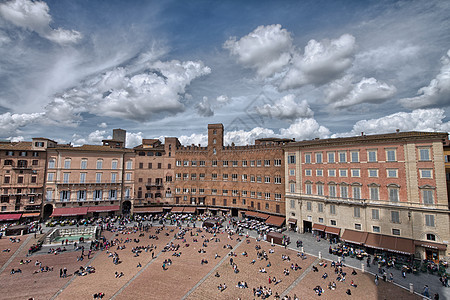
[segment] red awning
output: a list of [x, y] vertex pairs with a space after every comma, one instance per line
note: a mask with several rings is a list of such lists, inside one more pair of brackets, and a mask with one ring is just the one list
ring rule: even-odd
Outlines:
[[51, 217], [69, 216], [86, 215], [88, 212], [88, 207], [63, 207], [61, 208], [56, 208], [54, 209], [52, 214]]
[[262, 213], [257, 213], [256, 217], [262, 219], [266, 220], [267, 219], [269, 218], [269, 215]]
[[185, 207], [173, 207], [171, 211], [173, 213], [182, 213], [184, 208]]
[[293, 224], [297, 224], [297, 219], [293, 218], [289, 218], [288, 221], [288, 223]]
[[342, 241], [361, 245], [365, 243], [367, 238], [368, 234], [367, 232], [355, 231], [356, 230], [345, 229], [345, 230], [341, 238], [340, 238]]
[[26, 213], [22, 214], [22, 217], [36, 217], [40, 216], [40, 213], [38, 212], [34, 213]]
[[133, 213], [162, 213], [163, 211], [164, 210], [160, 207], [135, 207], [133, 211], [135, 212]]
[[330, 227], [331, 226], [326, 226], [325, 233], [336, 235], [338, 235], [339, 237], [340, 233], [340, 228]]
[[325, 225], [314, 223], [312, 227], [312, 230], [323, 231], [325, 231], [326, 227]]
[[103, 212], [118, 211], [120, 210], [120, 206], [119, 205], [115, 205], [113, 206], [94, 206], [88, 207], [88, 212]]
[[183, 213], [195, 213], [196, 211], [196, 207], [186, 207], [183, 209]]
[[414, 254], [415, 250], [414, 241], [410, 239], [391, 236], [385, 235], [380, 234], [368, 233], [367, 239], [365, 243], [366, 246], [377, 249], [404, 254]]
[[251, 211], [246, 211], [245, 214], [248, 218], [248, 216], [252, 217], [256, 217], [258, 214], [257, 212]]
[[433, 249], [437, 250], [444, 251], [447, 249], [447, 245], [443, 244], [428, 242], [424, 241], [420, 241], [416, 240], [415, 243], [416, 246], [418, 246]]
[[266, 224], [271, 225], [278, 227], [281, 227], [285, 221], [285, 219], [284, 217], [274, 216], [269, 216], [269, 217], [265, 222]]
[[15, 221], [20, 219], [22, 215], [23, 214], [3, 214], [1, 215], [0, 216], [0, 221]]

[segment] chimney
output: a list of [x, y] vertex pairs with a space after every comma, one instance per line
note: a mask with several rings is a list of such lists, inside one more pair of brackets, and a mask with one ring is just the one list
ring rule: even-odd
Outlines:
[[364, 132], [361, 132], [361, 136], [364, 136]]

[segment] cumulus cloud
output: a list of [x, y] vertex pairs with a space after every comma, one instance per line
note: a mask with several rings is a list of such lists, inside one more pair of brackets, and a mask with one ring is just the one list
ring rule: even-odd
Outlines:
[[184, 145], [190, 145], [194, 144], [195, 145], [199, 145], [206, 146], [208, 142], [208, 136], [205, 134], [196, 134], [194, 133], [189, 136], [183, 135], [178, 138], [181, 144]]
[[107, 132], [103, 130], [96, 130], [88, 134], [88, 136], [84, 136], [77, 134], [73, 134], [70, 142], [75, 146], [80, 146], [86, 144], [95, 144], [99, 145], [102, 144], [102, 140], [113, 138], [110, 136], [105, 136]]
[[224, 48], [229, 50], [231, 54], [237, 57], [238, 62], [250, 68], [255, 69], [258, 75], [262, 77], [268, 77], [281, 70], [291, 60], [292, 42], [291, 34], [286, 29], [282, 29], [281, 24], [275, 24], [266, 26], [259, 26], [252, 32], [238, 40], [234, 37], [229, 38], [224, 44]]
[[433, 132], [437, 131], [442, 132], [450, 132], [450, 122], [442, 122], [446, 118], [444, 109], [418, 109], [411, 112], [400, 112], [396, 113], [376, 119], [364, 120], [358, 121], [350, 132], [334, 134], [333, 137], [344, 136], [351, 136], [358, 135], [362, 132], [369, 134], [376, 134], [393, 132], [397, 129], [404, 131], [429, 131]]
[[441, 62], [442, 66], [439, 73], [429, 84], [429, 85], [421, 88], [417, 91], [418, 96], [409, 98], [405, 98], [398, 100], [404, 107], [412, 109], [418, 108], [429, 107], [435, 107], [441, 105], [448, 105], [450, 97], [450, 51], [449, 49], [445, 56], [441, 57]]
[[136, 146], [141, 144], [142, 142], [143, 137], [143, 133], [141, 132], [134, 133], [130, 132], [127, 132], [126, 135], [126, 147], [128, 148], [132, 148]]
[[355, 38], [351, 35], [345, 34], [337, 39], [320, 41], [310, 40], [305, 48], [303, 55], [297, 53], [293, 58], [292, 63], [286, 75], [283, 79], [280, 85], [281, 90], [297, 88], [310, 84], [317, 86], [322, 85], [342, 76], [345, 71], [352, 65], [355, 48]]
[[363, 77], [358, 83], [352, 83], [352, 76], [346, 76], [341, 79], [335, 81], [330, 84], [325, 91], [325, 101], [331, 104], [329, 108], [336, 109], [345, 108], [364, 103], [373, 103], [378, 104], [384, 102], [393, 96], [396, 92], [395, 86], [382, 82], [381, 82], [374, 78], [367, 78]]
[[26, 126], [31, 124], [35, 124], [43, 121], [43, 113], [19, 114], [13, 114], [9, 112], [0, 115], [0, 121], [1, 135], [5, 137], [16, 134], [21, 131], [19, 130]]
[[107, 123], [103, 122], [99, 124], [97, 124], [98, 127], [103, 128], [107, 128], [108, 124], [107, 126]]
[[42, 37], [56, 43], [60, 44], [77, 43], [82, 38], [82, 34], [80, 32], [73, 30], [67, 30], [60, 28], [52, 28], [50, 25], [52, 20], [47, 3], [41, 1], [21, 0], [13, 0], [0, 4], [0, 14], [4, 19], [17, 26], [27, 30], [35, 32]]
[[202, 101], [200, 102], [195, 106], [197, 111], [199, 115], [205, 117], [209, 117], [214, 115], [214, 111], [212, 110], [211, 105], [208, 99], [208, 97], [203, 97]]
[[325, 138], [329, 137], [330, 133], [331, 133], [329, 129], [325, 127], [320, 125], [315, 119], [311, 118], [299, 118], [292, 124], [287, 128], [280, 128], [280, 136], [287, 138], [294, 138], [297, 140], [307, 140], [317, 138]]
[[292, 121], [299, 118], [308, 118], [314, 116], [313, 111], [311, 110], [307, 101], [303, 99], [299, 104], [295, 100], [295, 95], [291, 94], [288, 94], [277, 101], [273, 104], [264, 104], [266, 105], [256, 107], [255, 109], [257, 113], [263, 116], [278, 118], [278, 119]]
[[240, 130], [236, 131], [226, 132], [224, 138], [224, 145], [230, 145], [233, 143], [236, 145], [244, 145], [253, 144], [256, 139], [271, 137], [275, 137], [276, 135], [273, 130], [259, 127], [256, 127], [249, 131]]

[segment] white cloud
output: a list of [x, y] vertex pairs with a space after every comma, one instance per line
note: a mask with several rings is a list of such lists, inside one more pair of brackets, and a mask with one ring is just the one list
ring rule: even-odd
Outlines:
[[41, 1], [21, 0], [13, 0], [0, 4], [0, 15], [6, 20], [17, 26], [30, 31], [34, 31], [42, 37], [59, 44], [76, 43], [83, 37], [80, 32], [73, 30], [66, 30], [59, 28], [54, 29], [49, 25], [52, 21], [47, 3]]
[[71, 139], [71, 143], [75, 146], [79, 146], [87, 144], [91, 144], [98, 145], [102, 144], [102, 140], [111, 138], [111, 136], [105, 136], [107, 132], [104, 130], [96, 130], [90, 133], [89, 133], [87, 137], [83, 137], [82, 135], [77, 134], [73, 134]]
[[0, 121], [1, 135], [5, 137], [8, 136], [17, 134], [20, 130], [22, 128], [28, 125], [37, 123], [42, 121], [44, 114], [42, 113], [20, 114], [12, 114], [9, 112], [0, 115]]
[[290, 138], [294, 138], [298, 141], [303, 140], [308, 140], [316, 138], [325, 138], [329, 137], [330, 133], [331, 133], [329, 129], [325, 127], [320, 125], [315, 119], [311, 118], [299, 118], [292, 124], [287, 128], [280, 128], [280, 137]]
[[345, 34], [334, 40], [324, 40], [319, 42], [315, 40], [310, 40], [305, 48], [304, 55], [297, 53], [294, 57], [290, 68], [280, 85], [280, 90], [299, 88], [305, 85], [312, 84], [318, 86], [324, 84], [342, 76], [345, 71], [352, 65], [353, 57], [355, 49], [355, 38], [351, 35]]
[[273, 104], [267, 104], [255, 108], [256, 112], [262, 116], [273, 117], [283, 120], [287, 120], [292, 121], [299, 118], [308, 118], [314, 115], [312, 110], [311, 110], [307, 101], [303, 99], [299, 104], [295, 100], [295, 95], [291, 94], [288, 94], [277, 101]]
[[107, 128], [108, 124], [107, 126], [107, 123], [103, 122], [99, 124], [97, 124], [98, 127], [103, 128]]
[[344, 133], [338, 133], [333, 135], [333, 137], [342, 136], [353, 136], [358, 135], [362, 132], [369, 134], [375, 134], [395, 132], [396, 128], [402, 131], [431, 131], [450, 132], [450, 122], [442, 122], [446, 118], [444, 109], [435, 109], [418, 109], [411, 112], [399, 112], [376, 119], [358, 121], [353, 127], [352, 131]]
[[25, 141], [25, 138], [22, 136], [16, 136], [14, 137], [9, 137], [5, 140], [8, 140], [12, 142], [20, 142]]
[[229, 98], [225, 95], [221, 95], [217, 97], [216, 100], [219, 105], [225, 105], [229, 103], [230, 101], [231, 103], [231, 99]]
[[224, 44], [224, 48], [229, 50], [232, 55], [236, 56], [238, 61], [245, 66], [255, 69], [258, 75], [262, 77], [268, 77], [281, 70], [291, 60], [292, 42], [291, 34], [286, 29], [282, 29], [280, 24], [275, 25], [259, 26], [252, 32], [238, 40], [234, 37], [228, 39]]
[[445, 56], [441, 57], [441, 62], [442, 66], [439, 73], [429, 84], [429, 85], [421, 88], [417, 91], [418, 96], [410, 98], [405, 98], [398, 100], [404, 107], [413, 109], [416, 108], [429, 107], [433, 107], [443, 105], [448, 105], [450, 98], [450, 51], [449, 49]]
[[209, 117], [214, 115], [214, 111], [212, 110], [211, 105], [207, 97], [203, 97], [203, 100], [196, 105], [195, 107], [199, 115], [205, 117]]
[[178, 138], [181, 144], [186, 146], [194, 144], [195, 145], [199, 145], [206, 146], [208, 142], [208, 136], [205, 134], [196, 134], [194, 133], [189, 136], [183, 135]]
[[230, 145], [233, 143], [236, 145], [246, 145], [253, 144], [256, 139], [271, 137], [275, 137], [276, 135], [273, 130], [259, 127], [256, 127], [249, 131], [240, 130], [236, 131], [226, 132], [224, 138], [224, 145]]
[[352, 76], [346, 76], [341, 79], [332, 82], [325, 91], [325, 101], [331, 104], [329, 108], [334, 109], [345, 108], [364, 103], [374, 103], [378, 104], [384, 102], [393, 96], [396, 92], [395, 86], [379, 81], [374, 78], [362, 78], [358, 83], [352, 83]]
[[134, 133], [128, 132], [126, 134], [126, 147], [128, 148], [132, 148], [136, 146], [141, 144], [142, 142], [143, 137], [143, 133], [141, 132]]

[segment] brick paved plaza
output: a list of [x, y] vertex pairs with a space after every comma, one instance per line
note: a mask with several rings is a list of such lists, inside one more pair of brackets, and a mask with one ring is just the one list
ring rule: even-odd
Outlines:
[[[285, 248], [252, 238], [234, 235], [230, 237], [227, 233], [219, 233], [215, 235], [196, 229], [189, 229], [183, 239], [174, 239], [175, 234], [181, 229], [168, 225], [158, 235], [158, 239], [148, 239], [159, 227], [151, 227], [145, 236], [139, 236], [140, 231], [123, 233], [104, 231], [103, 236], [107, 239], [121, 239], [125, 249], [119, 250], [114, 246], [108, 250], [118, 254], [121, 262], [115, 265], [106, 251], [94, 251], [89, 259], [85, 256], [84, 261], [76, 261], [82, 251], [74, 251], [72, 245], [66, 246], [68, 251], [56, 255], [46, 253], [49, 249], [44, 247], [40, 252], [27, 257], [28, 248], [41, 236], [35, 237], [31, 235], [21, 237], [20, 243], [13, 243], [7, 238], [0, 239], [0, 249], [11, 249], [11, 252], [0, 252], [0, 260], [2, 267], [0, 278], [2, 291], [0, 299], [92, 299], [94, 293], [105, 292], [105, 299], [259, 299], [253, 295], [253, 288], [262, 287], [273, 292], [269, 298], [275, 299], [276, 293], [282, 297], [289, 296], [293, 299], [295, 294], [299, 299], [387, 299], [420, 299], [420, 297], [393, 284], [380, 281], [378, 288], [375, 284], [373, 276], [356, 269], [357, 275], [351, 275], [353, 268], [343, 267], [347, 274], [345, 282], [338, 282], [330, 261], [321, 260], [309, 254], [305, 260], [298, 257], [295, 249]], [[79, 276], [73, 274], [81, 266], [91, 265], [96, 269], [95, 273]], [[142, 251], [137, 258], [131, 250], [134, 246], [155, 246], [154, 251]], [[165, 245], [170, 242], [181, 245], [178, 250], [162, 252]], [[35, 265], [36, 261], [41, 262], [43, 266], [53, 267], [53, 271], [34, 273], [40, 267]], [[65, 267], [68, 271], [68, 278], [60, 278], [59, 269]], [[319, 297], [313, 289], [318, 284], [324, 289], [324, 293]], [[336, 281], [336, 290], [327, 289], [328, 282]], [[258, 259], [257, 251], [267, 253], [267, 259]], [[165, 259], [171, 259], [172, 263], [163, 270], [162, 266]], [[237, 288], [238, 282], [246, 282], [249, 288]], [[239, 272], [235, 273], [230, 261], [231, 257]], [[21, 268], [21, 273], [10, 274], [11, 270]], [[218, 288], [220, 284], [225, 284], [227, 288], [221, 292]], [[115, 272], [123, 272], [123, 277], [115, 278]], [[290, 267], [297, 264], [301, 269], [295, 271]], [[321, 279], [325, 271], [330, 276], [326, 279]], [[20, 264], [21, 260], [32, 260], [27, 264]], [[276, 284], [272, 281], [273, 277], [282, 281]], [[289, 276], [282, 273], [286, 269], [290, 271]], [[316, 266], [319, 272], [314, 272], [311, 266]], [[265, 268], [267, 273], [258, 272], [261, 268]], [[202, 259], [206, 259], [209, 263], [201, 264]], [[328, 262], [326, 267], [320, 265], [321, 262]], [[130, 243], [123, 243], [127, 238], [131, 239]], [[357, 287], [350, 286], [352, 279]], [[347, 289], [351, 289], [351, 295], [346, 294]], [[231, 250], [236, 256], [228, 256]], [[200, 248], [207, 252], [199, 253]], [[140, 239], [138, 244], [133, 239]], [[182, 254], [174, 257], [174, 253]]]

